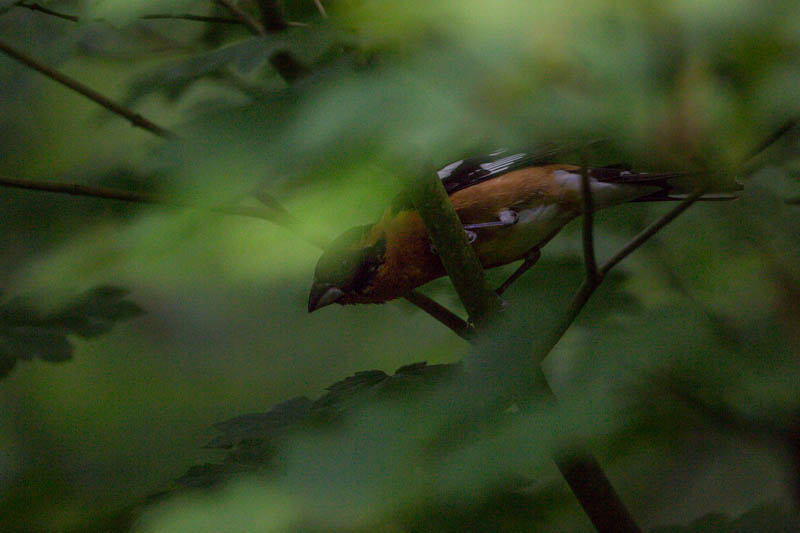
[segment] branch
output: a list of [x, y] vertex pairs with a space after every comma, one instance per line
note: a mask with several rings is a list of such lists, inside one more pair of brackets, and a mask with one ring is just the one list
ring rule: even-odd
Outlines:
[[610, 270], [648, 240], [659, 231], [671, 222], [687, 209], [694, 203], [708, 190], [708, 186], [701, 186], [683, 200], [675, 207], [638, 234], [605, 263], [599, 270], [600, 278], [604, 277]]
[[421, 309], [437, 320], [463, 339], [469, 340], [469, 324], [439, 303], [418, 291], [412, 291], [404, 297], [408, 301]]
[[768, 148], [792, 129], [796, 127], [800, 121], [800, 118], [794, 117], [786, 120], [777, 130], [772, 133], [753, 149], [746, 158], [745, 162], [755, 157]]
[[307, 242], [321, 248], [326, 245], [326, 241], [308, 232], [303, 230], [299, 222], [295, 219], [273, 199], [271, 203], [264, 202], [264, 195], [260, 198], [265, 205], [261, 207], [252, 207], [239, 205], [223, 206], [205, 206], [194, 204], [173, 198], [169, 198], [151, 194], [101, 187], [95, 187], [71, 183], [43, 182], [24, 180], [0, 176], [0, 186], [15, 188], [113, 200], [136, 203], [160, 205], [203, 210], [216, 213], [261, 219], [273, 223], [291, 231]]
[[314, 0], [314, 2], [322, 17], [325, 18], [328, 16], [325, 8], [321, 1], [322, 0]]
[[597, 460], [593, 456], [583, 453], [576, 453], [572, 452], [557, 457], [555, 461], [557, 466], [597, 531], [603, 533], [607, 532], [620, 533], [637, 533], [641, 531], [614, 489]]
[[66, 20], [74, 22], [80, 22], [80, 17], [72, 15], [62, 13], [52, 10], [41, 5], [37, 3], [28, 4], [23, 2], [19, 2], [13, 5], [28, 9], [32, 11], [36, 11], [52, 16]]
[[[583, 241], [586, 269], [586, 277], [562, 318], [535, 346], [532, 355], [534, 361], [541, 362], [552, 350], [572, 324], [606, 275], [612, 268], [687, 209], [708, 189], [704, 186], [698, 189], [679, 204], [637, 235], [598, 270], [594, 257], [592, 228], [591, 215], [591, 195], [585, 164], [582, 164], [581, 181], [584, 208]], [[572, 451], [556, 458], [557, 466], [586, 513], [598, 531], [636, 532], [640, 530], [595, 458], [585, 451]], [[551, 400], [556, 401], [552, 389], [546, 386]]]
[[585, 278], [558, 324], [539, 340], [533, 350], [532, 357], [537, 361], [542, 361], [552, 350], [577, 317], [594, 292], [601, 283], [610, 270], [678, 216], [699, 199], [708, 188], [704, 186], [698, 189], [632, 239], [604, 264], [598, 270], [596, 279]]
[[151, 20], [172, 20], [172, 19], [193, 21], [209, 23], [229, 24], [238, 25], [242, 25], [242, 22], [236, 18], [231, 18], [208, 16], [189, 14], [151, 14], [141, 16], [140, 19]]
[[127, 119], [133, 126], [141, 128], [161, 137], [173, 137], [172, 133], [150, 121], [141, 115], [111, 100], [87, 86], [43, 64], [12, 47], [0, 39], [0, 51], [21, 63], [39, 72], [53, 80], [75, 91], [110, 111]]
[[488, 320], [492, 314], [501, 308], [500, 300], [489, 285], [487, 278], [474, 250], [470, 245], [465, 231], [436, 172], [423, 172], [420, 178], [412, 181], [407, 188], [408, 194], [422, 219], [432, 242], [436, 248], [440, 258], [472, 322], [477, 326]]
[[582, 150], [581, 157], [581, 168], [580, 172], [581, 180], [582, 205], [583, 217], [583, 229], [582, 234], [583, 250], [586, 278], [593, 283], [597, 283], [598, 273], [594, 248], [593, 231], [593, 201], [590, 182], [588, 166], [586, 160], [585, 154]]
[[[242, 21], [236, 18], [231, 18], [212, 16], [200, 15], [188, 13], [158, 13], [154, 14], [143, 15], [139, 18], [143, 20], [183, 20], [207, 23], [218, 24], [243, 25]], [[15, 7], [25, 8], [32, 11], [38, 12], [65, 20], [78, 23], [85, 19], [78, 16], [64, 13], [53, 10], [36, 3], [17, 2], [0, 11], [0, 14]], [[305, 27], [310, 25], [306, 23], [292, 21], [286, 21], [286, 26], [300, 26]], [[99, 22], [105, 22], [104, 18], [96, 18], [92, 21]]]
[[[469, 244], [462, 226], [440, 180], [435, 173], [429, 172], [408, 186], [408, 193], [421, 217], [446, 269], [474, 324], [478, 327], [484, 326], [500, 309], [499, 299], [491, 289], [475, 253]], [[567, 482], [593, 523], [602, 531], [640, 532], [624, 504], [614, 490], [595, 458], [582, 452], [566, 456], [555, 456], [555, 461]], [[545, 381], [545, 393], [555, 402], [554, 394]]]

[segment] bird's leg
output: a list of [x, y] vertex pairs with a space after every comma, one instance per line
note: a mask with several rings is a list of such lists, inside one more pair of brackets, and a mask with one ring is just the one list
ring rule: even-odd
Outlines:
[[512, 210], [504, 210], [499, 213], [497, 221], [481, 223], [469, 224], [464, 225], [464, 230], [469, 230], [492, 227], [496, 227], [509, 226], [517, 223], [519, 216], [517, 212]]
[[[469, 224], [463, 226], [470, 244], [474, 243], [477, 239], [477, 233], [471, 230], [482, 228], [504, 226], [514, 225], [518, 221], [519, 216], [515, 211], [509, 210], [504, 210], [499, 213], [497, 221], [483, 223]], [[431, 252], [437, 253], [435, 246], [431, 243], [430, 248]]]
[[534, 265], [535, 265], [541, 256], [540, 248], [536, 247], [528, 251], [521, 266], [516, 269], [500, 286], [495, 292], [500, 295], [523, 274]]

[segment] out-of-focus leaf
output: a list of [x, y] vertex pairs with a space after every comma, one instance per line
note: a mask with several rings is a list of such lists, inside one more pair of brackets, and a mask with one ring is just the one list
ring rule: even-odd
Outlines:
[[[173, 98], [181, 95], [191, 84], [199, 79], [208, 77], [217, 78], [224, 76], [224, 70], [230, 68], [241, 74], [248, 75], [268, 62], [273, 53], [280, 50], [288, 50], [301, 61], [309, 65], [314, 65], [323, 60], [334, 58], [355, 46], [356, 41], [354, 36], [329, 25], [318, 25], [311, 28], [299, 28], [293, 27], [281, 32], [256, 37], [252, 37], [208, 51], [202, 52], [156, 68], [142, 75], [130, 85], [126, 102], [133, 103], [144, 96], [156, 91], [164, 91]], [[269, 85], [263, 80], [261, 84], [262, 91], [275, 87], [274, 83]]]
[[39, 313], [28, 305], [20, 298], [15, 298], [0, 306], [0, 376], [7, 374], [13, 367], [17, 359], [30, 360], [37, 358], [50, 362], [61, 362], [71, 359], [74, 349], [67, 336], [73, 334], [86, 338], [92, 338], [107, 332], [118, 322], [141, 315], [144, 311], [136, 304], [126, 299], [128, 292], [120, 287], [104, 286], [89, 291], [77, 300], [60, 311], [46, 314]]
[[298, 397], [286, 401], [275, 406], [268, 413], [262, 413], [243, 415], [214, 425], [214, 427], [220, 434], [205, 446], [209, 448], [229, 449], [243, 442], [257, 439], [266, 440], [283, 431], [288, 427], [301, 421], [309, 415], [312, 405], [312, 401], [305, 397]]
[[137, 0], [133, 1], [119, 0], [99, 0], [84, 3], [85, 7], [84, 14], [90, 18], [99, 18], [108, 20], [116, 24], [123, 24], [128, 23], [146, 14], [170, 12], [181, 12], [181, 10], [190, 10], [200, 4], [197, 0]]
[[391, 376], [379, 370], [363, 371], [327, 387], [328, 392], [314, 402], [304, 397], [298, 397], [276, 405], [268, 413], [243, 415], [217, 424], [213, 428], [220, 433], [208, 443], [206, 447], [230, 450], [223, 465], [204, 465], [194, 467], [177, 481], [182, 484], [191, 486], [206, 485], [215, 479], [219, 481], [245, 470], [258, 470], [268, 465], [282, 439], [292, 431], [311, 425], [330, 426], [332, 421], [343, 419], [344, 415], [360, 408], [367, 408], [373, 403], [407, 396], [421, 389], [431, 389], [451, 377], [458, 365], [428, 365], [424, 363], [417, 363], [399, 368], [395, 374]]

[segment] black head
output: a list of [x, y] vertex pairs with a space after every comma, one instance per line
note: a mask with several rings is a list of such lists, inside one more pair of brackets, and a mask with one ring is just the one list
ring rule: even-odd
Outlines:
[[351, 299], [363, 294], [383, 261], [386, 244], [385, 238], [381, 237], [373, 244], [366, 244], [365, 242], [372, 225], [354, 227], [345, 232], [332, 242], [324, 252], [318, 261], [309, 297], [308, 308], [310, 312], [343, 299]]

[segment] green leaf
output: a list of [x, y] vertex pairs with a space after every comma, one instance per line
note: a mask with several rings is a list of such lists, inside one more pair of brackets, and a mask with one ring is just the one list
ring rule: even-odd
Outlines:
[[127, 291], [118, 287], [102, 286], [89, 291], [59, 312], [42, 314], [26, 304], [22, 298], [15, 298], [0, 306], [0, 377], [9, 373], [18, 359], [26, 360], [39, 359], [50, 362], [63, 362], [72, 358], [74, 349], [67, 336], [73, 334], [86, 338], [93, 338], [109, 331], [118, 322], [139, 316], [145, 312], [136, 304], [126, 299]]
[[282, 32], [247, 38], [162, 65], [134, 79], [129, 88], [126, 102], [133, 103], [152, 92], [163, 91], [172, 98], [180, 97], [194, 82], [206, 78], [220, 80], [225, 78], [228, 69], [255, 79], [249, 87], [249, 92], [263, 92], [284, 86], [283, 82], [278, 82], [275, 77], [251, 76], [257, 69], [265, 66], [274, 53], [281, 50], [289, 51], [305, 64], [316, 65], [341, 56], [356, 46], [355, 38], [350, 34], [331, 26], [322, 24], [309, 28], [290, 28]]

